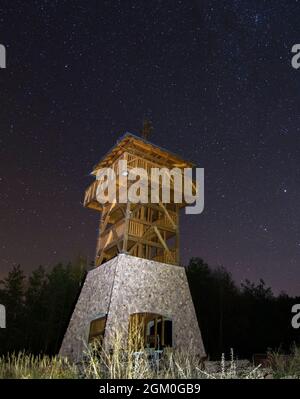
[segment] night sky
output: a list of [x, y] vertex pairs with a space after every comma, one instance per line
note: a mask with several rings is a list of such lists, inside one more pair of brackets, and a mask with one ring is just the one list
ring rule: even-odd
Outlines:
[[78, 254], [87, 255], [91, 261], [94, 255], [99, 214], [82, 207], [84, 189], [94, 180], [89, 175], [92, 168], [125, 131], [138, 133], [144, 118], [150, 118], [155, 126], [150, 140], [205, 168], [205, 209], [202, 215], [181, 215], [181, 261], [186, 264], [191, 256], [200, 256], [212, 266], [223, 265], [234, 277], [238, 283], [247, 278], [257, 282], [261, 277], [278, 293], [283, 290], [293, 295], [300, 294], [300, 70], [291, 68], [292, 45], [300, 42], [300, 3], [296, 0], [191, 1], [187, 0], [109, 1], [0, 1], [0, 42], [7, 48], [7, 69], [0, 69], [0, 276], [4, 275], [13, 265], [20, 263], [27, 272], [41, 264], [49, 267], [59, 261], [73, 260]]

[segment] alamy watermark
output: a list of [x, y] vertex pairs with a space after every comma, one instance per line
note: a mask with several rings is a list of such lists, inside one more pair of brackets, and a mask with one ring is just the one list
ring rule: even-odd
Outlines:
[[171, 203], [179, 204], [184, 203], [189, 205], [194, 203], [194, 206], [186, 206], [185, 210], [187, 214], [201, 214], [204, 208], [204, 168], [195, 168], [195, 180], [193, 180], [193, 172], [192, 168], [187, 168], [181, 169], [177, 167], [170, 169], [163, 167], [161, 168], [153, 167], [145, 169], [137, 167], [129, 168], [126, 160], [119, 160], [117, 166], [113, 168], [102, 168], [97, 171], [96, 177], [99, 182], [96, 193], [96, 198], [98, 202], [102, 204], [118, 202], [121, 203], [162, 203], [166, 204]]
[[291, 323], [293, 328], [297, 329], [300, 328], [300, 304], [294, 304], [292, 307], [292, 313], [296, 313], [295, 314], [292, 319]]
[[300, 68], [300, 44], [294, 44], [292, 47], [291, 51], [294, 55], [291, 60], [291, 64], [294, 69], [296, 69]]
[[4, 45], [0, 44], [0, 68], [2, 69], [6, 68], [6, 49]]
[[4, 305], [0, 304], [0, 328], [6, 328], [6, 309]]

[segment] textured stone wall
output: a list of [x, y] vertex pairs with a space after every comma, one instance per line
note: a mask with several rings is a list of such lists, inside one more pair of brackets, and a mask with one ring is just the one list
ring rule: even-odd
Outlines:
[[85, 351], [89, 333], [89, 327], [91, 321], [108, 313], [108, 308], [110, 300], [115, 272], [118, 261], [118, 258], [115, 258], [88, 272], [87, 276], [71, 318], [70, 322], [62, 343], [60, 350], [60, 354], [76, 361], [80, 360], [84, 351]]
[[192, 349], [201, 356], [205, 356], [205, 352], [202, 339], [189, 289], [184, 267], [165, 264], [123, 254], [120, 255], [95, 269], [89, 272], [73, 314], [60, 351], [61, 355], [67, 356], [73, 360], [79, 360], [88, 337], [90, 321], [106, 313], [108, 314], [105, 335], [105, 342], [109, 343], [112, 332], [120, 330], [128, 331], [129, 314], [144, 312], [157, 313], [171, 318], [173, 329], [173, 346], [179, 348]]

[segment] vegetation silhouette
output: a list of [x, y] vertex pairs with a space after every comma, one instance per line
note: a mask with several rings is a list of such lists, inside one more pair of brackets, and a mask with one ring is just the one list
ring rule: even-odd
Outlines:
[[[294, 344], [300, 344], [300, 331], [291, 327], [291, 309], [293, 304], [300, 303], [300, 297], [291, 297], [284, 293], [276, 297], [262, 279], [257, 285], [247, 280], [238, 287], [228, 272], [223, 268], [213, 269], [200, 258], [192, 258], [186, 268], [187, 275], [206, 350], [210, 359], [219, 359], [222, 353], [229, 355], [232, 347], [238, 358], [252, 358], [253, 353], [265, 353], [269, 350], [282, 350], [288, 352]], [[53, 355], [58, 353], [62, 340], [89, 267], [85, 258], [79, 256], [75, 261], [67, 264], [59, 263], [47, 272], [41, 265], [27, 277], [19, 264], [13, 267], [6, 277], [0, 283], [0, 303], [6, 306], [6, 329], [0, 329], [0, 355], [22, 351], [35, 355], [42, 354]]]

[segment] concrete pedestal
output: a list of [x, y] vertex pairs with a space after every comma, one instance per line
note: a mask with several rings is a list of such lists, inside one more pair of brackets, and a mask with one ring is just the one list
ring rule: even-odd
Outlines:
[[105, 344], [109, 344], [113, 332], [118, 330], [127, 331], [130, 315], [137, 313], [156, 313], [172, 319], [172, 335], [173, 347], [192, 350], [201, 357], [205, 357], [205, 351], [190, 292], [184, 267], [161, 263], [124, 254], [121, 254], [89, 272], [83, 286], [61, 346], [60, 355], [68, 357], [72, 361], [80, 361], [88, 341], [90, 322], [98, 318], [107, 315], [107, 319], [104, 340]]

